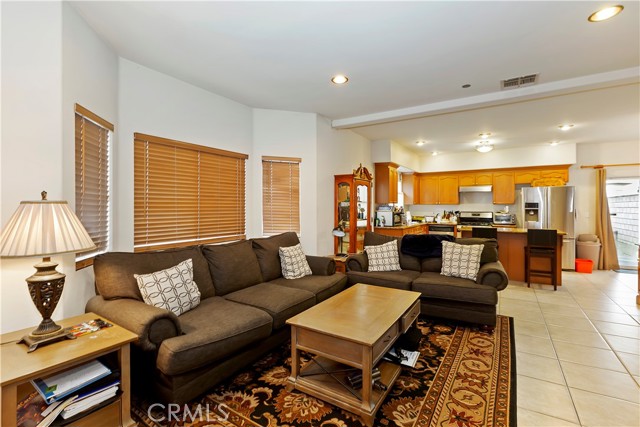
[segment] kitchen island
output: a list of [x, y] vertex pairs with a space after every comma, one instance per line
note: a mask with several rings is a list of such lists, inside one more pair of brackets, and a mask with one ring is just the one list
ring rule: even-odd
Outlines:
[[[498, 257], [505, 269], [510, 280], [525, 281], [525, 247], [527, 244], [527, 229], [512, 227], [496, 227], [498, 234]], [[557, 247], [558, 254], [557, 265], [557, 283], [559, 287], [562, 283], [562, 236], [567, 233], [558, 230]], [[532, 259], [532, 268], [536, 269], [549, 267], [547, 259]], [[462, 237], [471, 237], [472, 233], [472, 227], [459, 226], [458, 228], [461, 232]], [[547, 277], [540, 277], [536, 276], [531, 279], [536, 283], [547, 284], [551, 284], [551, 279]]]
[[427, 223], [414, 223], [406, 225], [402, 225], [389, 227], [375, 227], [373, 232], [394, 237], [401, 237], [408, 234], [433, 234], [433, 232], [430, 233], [430, 227], [450, 226], [453, 235], [458, 235], [459, 227], [456, 223], [442, 222], [437, 223], [433, 222]]

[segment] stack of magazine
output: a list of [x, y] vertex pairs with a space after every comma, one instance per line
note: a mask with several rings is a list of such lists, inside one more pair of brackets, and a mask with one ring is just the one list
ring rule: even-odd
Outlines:
[[110, 369], [101, 362], [96, 360], [49, 377], [36, 379], [31, 381], [36, 391], [22, 401], [18, 407], [18, 426], [26, 427], [30, 426], [45, 427], [52, 425], [65, 425], [74, 421], [88, 412], [110, 403], [119, 393], [120, 373]]

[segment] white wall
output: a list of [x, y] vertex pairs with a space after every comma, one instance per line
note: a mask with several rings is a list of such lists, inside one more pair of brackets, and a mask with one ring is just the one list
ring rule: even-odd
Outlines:
[[[22, 200], [39, 200], [41, 190], [47, 190], [51, 201], [65, 198], [62, 182], [63, 159], [62, 140], [62, 38], [62, 8], [60, 3], [36, 2], [3, 2], [1, 20], [2, 34], [1, 55], [2, 59], [1, 96], [2, 117], [1, 146], [1, 218], [4, 226]], [[0, 287], [1, 327], [2, 332], [38, 325], [41, 318], [29, 296], [25, 279], [36, 271], [31, 267], [42, 259], [38, 257], [17, 259], [1, 259]], [[55, 256], [51, 259], [62, 264], [60, 270], [67, 270], [67, 261], [73, 262], [73, 256]], [[63, 317], [59, 306], [54, 314], [55, 318]]]
[[260, 109], [253, 109], [253, 148], [248, 167], [254, 176], [253, 184], [250, 192], [254, 197], [253, 203], [254, 209], [248, 213], [247, 221], [252, 223], [250, 237], [262, 236], [262, 156], [298, 157], [302, 159], [300, 167], [300, 204], [301, 222], [300, 239], [305, 253], [315, 254], [317, 246], [317, 206], [318, 202], [315, 191], [317, 179], [316, 151], [317, 149], [316, 114]]
[[[75, 122], [74, 105], [77, 103], [113, 124], [117, 128], [118, 59], [116, 54], [95, 33], [69, 4], [63, 2], [62, 55], [62, 79], [63, 181], [63, 191], [71, 206], [75, 206]], [[75, 255], [69, 255], [70, 261], [65, 271], [67, 278], [61, 303], [65, 317], [83, 313], [86, 301], [95, 294], [93, 268], [89, 267], [76, 272], [72, 260]], [[112, 146], [119, 145], [115, 134], [112, 141]], [[113, 190], [110, 197], [114, 197]]]
[[318, 177], [317, 182], [317, 216], [318, 220], [317, 235], [317, 250], [314, 255], [324, 255], [334, 253], [333, 238], [331, 232], [334, 227], [334, 175], [351, 173], [362, 164], [373, 174], [372, 150], [370, 142], [365, 138], [349, 130], [337, 130], [332, 128], [330, 120], [322, 116], [317, 116], [318, 137], [317, 162]]
[[[594, 169], [580, 169], [581, 165], [617, 164], [640, 163], [640, 141], [630, 141], [628, 142], [610, 142], [598, 144], [578, 144], [577, 155], [577, 163], [569, 168], [570, 178], [568, 184], [576, 187], [576, 202], [577, 219], [575, 231], [576, 235], [583, 234], [595, 234], [595, 219], [596, 199], [595, 195], [596, 181], [596, 173]], [[640, 177], [640, 166], [628, 166], [624, 167], [607, 167], [607, 178], [626, 177]]]
[[371, 142], [371, 159], [372, 163], [381, 163], [392, 162], [414, 171], [421, 171], [421, 156], [407, 149], [403, 146], [391, 140], [378, 140]]
[[445, 153], [435, 156], [425, 154], [421, 158], [419, 172], [436, 172], [465, 170], [488, 169], [550, 165], [574, 164], [576, 160], [576, 144], [562, 144], [555, 146], [546, 145], [505, 149], [496, 149], [487, 153], [472, 152], [458, 153]]
[[[252, 153], [252, 109], [246, 106], [145, 67], [120, 57], [119, 63], [118, 112], [118, 143], [115, 149], [115, 230], [114, 250], [133, 251], [133, 215], [134, 203], [133, 180], [133, 134], [137, 132], [247, 154]], [[247, 195], [247, 211], [250, 218], [255, 210], [255, 196], [248, 190]], [[252, 169], [247, 167], [247, 189], [252, 189], [254, 178]], [[247, 234], [254, 235], [258, 232], [250, 227], [255, 221], [248, 220]]]

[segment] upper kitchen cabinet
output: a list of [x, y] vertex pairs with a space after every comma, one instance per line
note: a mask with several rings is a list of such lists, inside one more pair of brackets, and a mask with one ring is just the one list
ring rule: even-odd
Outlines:
[[565, 183], [569, 180], [569, 165], [558, 165], [554, 166], [549, 166], [514, 169], [515, 177], [515, 184], [532, 184], [534, 180], [543, 179], [559, 179]]
[[416, 204], [420, 198], [419, 189], [419, 178], [415, 174], [411, 173], [402, 173], [402, 185], [403, 199], [405, 204], [410, 205]]
[[516, 170], [514, 176], [515, 184], [530, 184], [534, 180], [540, 178], [540, 170], [531, 170], [525, 169], [523, 170]]
[[459, 204], [459, 179], [457, 174], [448, 174], [444, 175], [438, 174], [416, 174], [418, 183], [418, 190], [419, 198], [414, 200], [414, 204]]
[[515, 175], [513, 171], [502, 171], [500, 172], [494, 172], [492, 181], [493, 203], [496, 204], [515, 204]]
[[459, 182], [458, 175], [442, 175], [439, 177], [438, 198], [438, 204], [444, 204], [448, 205], [455, 204], [459, 204]]
[[459, 182], [459, 186], [487, 185], [492, 185], [492, 172], [473, 172], [471, 171], [458, 174]]
[[375, 163], [375, 174], [376, 178], [375, 183], [375, 203], [379, 204], [398, 203], [398, 165], [394, 163]]

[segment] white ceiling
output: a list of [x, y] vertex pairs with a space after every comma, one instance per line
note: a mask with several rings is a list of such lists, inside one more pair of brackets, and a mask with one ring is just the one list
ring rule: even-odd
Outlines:
[[[481, 131], [491, 131], [497, 149], [547, 143], [551, 141], [574, 142], [640, 141], [640, 2], [623, 0], [624, 12], [607, 22], [588, 23], [587, 16], [608, 3], [599, 1], [522, 1], [500, 2], [461, 1], [383, 2], [90, 2], [71, 3], [101, 37], [107, 41], [120, 56], [252, 107], [318, 113], [334, 120], [334, 127], [349, 128], [372, 140], [393, 140], [417, 152], [471, 150]], [[500, 80], [540, 72], [537, 86], [501, 92]], [[335, 86], [328, 81], [336, 73], [344, 73], [351, 79], [345, 86]], [[559, 132], [557, 125], [568, 121], [576, 125], [570, 132]], [[414, 144], [419, 138], [430, 141], [420, 148]]]

